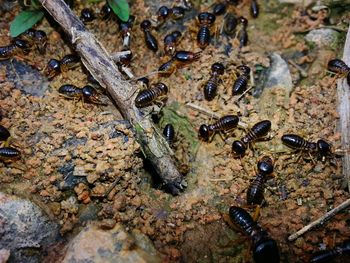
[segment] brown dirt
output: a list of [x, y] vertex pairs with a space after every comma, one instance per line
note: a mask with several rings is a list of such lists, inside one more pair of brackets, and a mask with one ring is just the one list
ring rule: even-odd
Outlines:
[[[245, 205], [245, 191], [255, 174], [257, 160], [263, 153], [273, 156], [276, 166], [274, 178], [268, 181], [265, 196], [267, 205], [262, 208], [259, 222], [280, 245], [283, 262], [303, 262], [323, 244], [328, 248], [350, 237], [348, 222], [349, 214], [345, 211], [320, 228], [309, 232], [294, 242], [286, 241], [288, 236], [348, 198], [339, 160], [337, 168], [317, 160], [316, 166], [305, 156], [297, 163], [287, 148], [281, 145], [280, 138], [284, 133], [298, 133], [311, 140], [324, 138], [331, 142], [335, 148], [340, 148], [340, 136], [336, 129], [338, 120], [335, 79], [326, 75], [324, 68], [327, 57], [319, 62], [319, 71], [309, 77], [317, 80], [308, 86], [298, 83], [286, 102], [284, 89], [272, 89], [268, 95], [277, 99], [274, 108], [269, 104], [269, 98], [262, 104], [263, 98], [255, 98], [249, 93], [237, 103], [231, 95], [234, 67], [245, 62], [254, 70], [256, 65], [269, 66], [268, 52], [289, 50], [310, 53], [313, 59], [302, 58], [299, 63], [309, 67], [312, 60], [317, 58], [302, 39], [296, 37], [293, 33], [308, 30], [322, 23], [322, 14], [318, 14], [317, 22], [304, 21], [297, 10], [291, 13], [289, 7], [282, 10], [283, 18], [270, 11], [272, 22], [278, 17], [278, 33], [260, 31], [259, 20], [249, 19], [250, 45], [238, 53], [236, 40], [220, 36], [204, 50], [199, 60], [166, 78], [151, 77], [151, 82], [162, 81], [171, 89], [167, 103], [178, 102], [180, 106], [178, 113], [187, 116], [195, 131], [202, 123], [210, 123], [210, 117], [185, 106], [190, 102], [220, 115], [239, 114], [242, 122], [250, 126], [262, 119], [270, 119], [273, 124], [271, 141], [255, 143], [255, 152], [249, 151], [242, 160], [232, 157], [231, 144], [235, 138], [240, 138], [244, 131], [238, 130], [224, 142], [217, 134], [211, 143], [201, 143], [195, 158], [188, 152], [188, 144], [178, 137], [174, 151], [179, 162], [185, 163], [187, 173], [188, 187], [179, 197], [173, 197], [152, 186], [154, 181], [144, 169], [139, 146], [128, 124], [124, 121], [111, 102], [106, 106], [85, 103], [82, 107], [77, 103], [59, 96], [57, 89], [66, 82], [81, 87], [87, 84], [87, 77], [81, 66], [69, 71], [66, 77], [60, 75], [54, 78], [44, 96], [38, 97], [22, 94], [7, 78], [6, 68], [0, 65], [0, 104], [3, 117], [1, 124], [9, 129], [14, 137], [13, 144], [22, 151], [22, 160], [8, 164], [0, 163], [1, 187], [4, 191], [26, 196], [41, 203], [49, 214], [61, 224], [61, 233], [68, 237], [86, 223], [82, 216], [93, 214], [93, 220], [100, 220], [102, 226], [109, 228], [116, 222], [122, 222], [130, 230], [137, 228], [151, 238], [166, 262], [241, 262], [249, 257], [246, 252], [249, 241], [230, 228], [223, 219], [230, 205]], [[160, 56], [162, 52], [155, 54], [147, 49], [139, 25], [149, 12], [142, 1], [136, 0], [132, 7], [132, 13], [138, 17], [133, 29], [131, 50], [135, 53], [131, 68], [136, 76], [141, 76], [156, 70], [168, 58]], [[45, 56], [41, 56], [34, 50], [22, 61], [42, 70], [50, 58], [60, 58], [73, 51], [62, 39], [61, 33], [51, 28], [45, 19], [37, 28], [48, 33], [49, 41]], [[119, 51], [122, 42], [115, 21], [96, 20], [87, 25], [110, 52]], [[218, 98], [210, 102], [204, 100], [202, 86], [210, 74], [210, 65], [215, 62], [223, 62], [227, 68], [218, 92]], [[195, 41], [196, 23], [193, 19], [184, 24], [195, 31], [186, 30], [178, 48], [183, 50], [200, 51]], [[0, 29], [0, 47], [9, 44], [9, 23], [18, 12], [17, 8], [1, 17], [0, 23], [5, 23], [7, 27]], [[71, 176], [79, 181], [73, 186], [65, 186], [66, 176], [70, 166], [73, 170]], [[102, 4], [76, 4], [76, 12], [87, 6], [92, 6], [96, 11]], [[224, 47], [229, 43], [234, 47], [229, 57], [224, 54]], [[235, 9], [238, 14], [249, 17], [248, 8]], [[153, 31], [160, 42], [165, 34]], [[297, 79], [298, 72], [292, 70], [293, 80]], [[216, 27], [222, 23], [222, 16], [216, 20]], [[244, 244], [226, 246], [229, 241]], [[335, 56], [334, 51], [327, 51], [330, 56]]]

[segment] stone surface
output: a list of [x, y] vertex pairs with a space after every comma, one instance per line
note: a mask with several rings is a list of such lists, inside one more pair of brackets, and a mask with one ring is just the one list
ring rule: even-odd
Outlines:
[[339, 33], [336, 31], [332, 29], [324, 28], [320, 28], [322, 29], [315, 29], [311, 31], [305, 36], [305, 40], [314, 44], [318, 46], [319, 47], [331, 47], [336, 45], [339, 38]]
[[10, 255], [10, 251], [5, 249], [0, 249], [0, 263], [4, 263], [8, 261]]
[[67, 263], [80, 262], [84, 262], [125, 263], [150, 262], [154, 263], [161, 262], [159, 257], [150, 240], [145, 236], [140, 233], [135, 231], [131, 234], [127, 233], [121, 224], [117, 224], [113, 229], [107, 231], [101, 229], [94, 225], [86, 226], [70, 243], [67, 252], [64, 258], [63, 262]]
[[43, 96], [48, 88], [49, 83], [47, 79], [39, 72], [39, 70], [31, 66], [24, 62], [15, 59], [11, 59], [13, 60], [8, 60], [0, 61], [0, 67], [5, 65], [6, 69], [6, 76], [10, 81], [14, 83], [16, 88], [22, 91], [26, 94], [30, 94], [34, 96]]
[[55, 242], [59, 239], [58, 229], [58, 225], [50, 220], [42, 211], [39, 207], [28, 200], [23, 199], [2, 193], [0, 193], [0, 249], [5, 249], [11, 252], [9, 262], [40, 262], [42, 254], [42, 250]]
[[288, 65], [288, 64], [279, 54], [275, 53], [274, 53], [270, 56], [271, 58], [271, 66], [268, 72], [267, 80], [265, 86], [264, 84], [264, 89], [275, 87], [282, 87], [289, 91], [291, 91], [293, 87], [292, 79]]

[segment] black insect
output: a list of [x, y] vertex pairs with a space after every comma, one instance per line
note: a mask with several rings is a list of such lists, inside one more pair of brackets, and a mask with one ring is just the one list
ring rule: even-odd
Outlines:
[[152, 35], [151, 30], [151, 23], [149, 20], [145, 20], [140, 24], [141, 28], [144, 32], [145, 39], [146, 45], [149, 49], [155, 52], [158, 50], [158, 43], [156, 38]]
[[239, 41], [240, 45], [238, 46], [241, 48], [247, 45], [248, 41], [248, 34], [247, 30], [248, 20], [246, 18], [242, 17], [240, 17], [239, 20], [240, 27], [241, 27], [237, 35], [237, 37]]
[[131, 15], [130, 14], [128, 21], [124, 22], [124, 21], [119, 20], [119, 28], [123, 38], [123, 49], [126, 50], [130, 49], [131, 35], [131, 30], [135, 20], [135, 16]]
[[94, 85], [100, 86], [98, 85], [100, 85], [98, 81], [89, 73], [88, 72], [87, 80], [88, 82]]
[[246, 135], [239, 140], [234, 141], [232, 145], [232, 151], [237, 154], [237, 155], [242, 156], [244, 155], [248, 147], [248, 145], [261, 138], [267, 135], [271, 128], [271, 123], [269, 120], [265, 120], [255, 124]]
[[0, 47], [0, 60], [5, 60], [9, 59], [14, 56], [19, 56], [28, 54], [30, 51], [30, 45], [28, 41], [19, 39], [14, 39], [10, 45], [6, 46]]
[[9, 131], [4, 126], [0, 125], [0, 141], [7, 141], [10, 137], [11, 135]]
[[158, 9], [157, 14], [157, 20], [159, 24], [163, 24], [170, 15], [171, 13], [171, 9], [166, 6], [162, 6]]
[[333, 156], [332, 147], [329, 143], [322, 139], [320, 139], [316, 142], [317, 143], [308, 141], [301, 137], [297, 135], [293, 134], [286, 134], [281, 137], [282, 142], [289, 147], [298, 150], [311, 153], [310, 154], [316, 155], [324, 161], [327, 157], [331, 157]]
[[88, 8], [85, 8], [81, 10], [81, 13], [80, 18], [84, 24], [91, 22], [95, 19], [95, 16], [93, 10]]
[[261, 205], [264, 199], [264, 192], [265, 184], [268, 175], [272, 174], [274, 167], [273, 162], [271, 158], [267, 156], [263, 156], [259, 161], [257, 166], [258, 170], [256, 177], [249, 186], [247, 192], [247, 204], [250, 205]]
[[77, 55], [70, 54], [65, 56], [60, 60], [54, 59], [50, 59], [46, 68], [46, 73], [49, 79], [50, 79], [61, 73], [65, 73], [66, 72], [70, 69], [76, 67], [80, 61], [80, 59]]
[[253, 18], [257, 18], [259, 14], [259, 6], [257, 2], [257, 0], [251, 0], [250, 9], [251, 14]]
[[79, 57], [76, 55], [72, 54], [68, 54], [63, 57], [60, 62], [61, 71], [64, 72], [68, 71], [68, 69], [70, 69], [76, 66], [80, 61], [80, 57]]
[[224, 74], [225, 67], [224, 66], [222, 63], [213, 63], [211, 67], [211, 74], [210, 78], [206, 83], [204, 87], [204, 95], [205, 99], [209, 101], [213, 100], [217, 93], [218, 82], [219, 80], [219, 76]]
[[147, 88], [149, 87], [149, 79], [147, 77], [143, 77], [136, 80], [141, 83], [141, 84]]
[[211, 39], [210, 28], [214, 23], [216, 19], [215, 15], [211, 13], [207, 12], [203, 12], [198, 15], [198, 19], [200, 27], [197, 36], [197, 40], [198, 46], [202, 49], [209, 45]]
[[213, 7], [213, 12], [212, 12], [215, 16], [219, 16], [224, 14], [225, 12], [226, 14], [227, 5], [226, 3], [220, 2], [221, 3], [216, 3]]
[[60, 61], [56, 59], [50, 59], [47, 65], [46, 71], [49, 79], [52, 78], [57, 75], [61, 72], [60, 65]]
[[278, 246], [276, 241], [269, 237], [268, 233], [259, 226], [253, 219], [247, 211], [242, 208], [234, 206], [231, 206], [229, 210], [229, 215], [233, 223], [239, 227], [243, 233], [251, 238], [252, 244], [252, 250], [254, 261], [256, 263], [280, 263], [280, 255]]
[[350, 256], [350, 239], [346, 239], [341, 245], [334, 248], [330, 250], [321, 251], [316, 253], [311, 257], [310, 262], [311, 263], [322, 263], [331, 262], [331, 260], [338, 256], [345, 255]]
[[92, 86], [88, 85], [87, 85], [82, 88], [80, 88], [70, 84], [66, 84], [61, 86], [58, 91], [61, 95], [67, 98], [74, 99], [78, 99], [78, 100], [82, 99], [85, 101], [87, 101], [98, 104], [101, 104], [98, 93]]
[[167, 124], [164, 129], [163, 132], [164, 137], [165, 136], [166, 140], [170, 146], [171, 144], [172, 146], [174, 139], [175, 135], [175, 131], [173, 125], [171, 124]]
[[327, 65], [328, 70], [337, 74], [341, 76], [342, 77], [346, 76], [346, 79], [349, 86], [350, 86], [350, 67], [347, 66], [345, 62], [340, 59], [333, 59], [328, 62], [328, 67]]
[[238, 20], [235, 14], [231, 13], [229, 13], [225, 15], [223, 27], [223, 31], [226, 35], [234, 37], [233, 36], [235, 35], [237, 26], [238, 24]]
[[168, 91], [168, 87], [163, 83], [158, 83], [145, 90], [140, 91], [138, 95], [137, 95], [135, 99], [135, 103], [136, 107], [141, 108], [151, 105], [154, 101], [163, 99], [166, 95]]
[[107, 20], [107, 19], [111, 18], [111, 17], [113, 13], [113, 11], [107, 2], [101, 9], [99, 15], [103, 20]]
[[63, 85], [59, 88], [58, 92], [62, 95], [68, 98], [81, 98], [83, 96], [82, 93], [82, 89], [73, 85], [69, 84], [65, 84], [67, 85]]
[[350, 68], [347, 66], [345, 62], [340, 59], [333, 59], [329, 61], [327, 66], [328, 70], [335, 73], [344, 75], [349, 73], [350, 72]]
[[5, 162], [12, 161], [19, 159], [21, 154], [20, 151], [14, 148], [10, 147], [4, 147], [0, 148], [0, 160]]
[[20, 53], [21, 53], [25, 55], [29, 53], [31, 49], [31, 46], [30, 42], [29, 42], [25, 40], [19, 39], [15, 39], [12, 41], [12, 45], [14, 45], [17, 49], [19, 54]]
[[157, 18], [158, 26], [162, 25], [166, 20], [170, 18], [175, 19], [175, 20], [180, 19], [184, 16], [185, 12], [185, 10], [183, 7], [179, 6], [175, 6], [171, 8], [169, 8], [166, 6], [162, 6], [158, 9], [157, 14]]
[[9, 131], [4, 126], [0, 125], [0, 141], [1, 141], [5, 142], [1, 145], [4, 147], [7, 147], [8, 146], [10, 141], [11, 135]]
[[196, 53], [189, 51], [177, 51], [173, 57], [168, 61], [160, 66], [158, 70], [161, 75], [165, 76], [169, 76], [178, 68], [180, 68], [199, 59], [201, 54], [201, 51]]
[[195, 61], [199, 59], [202, 52], [196, 52], [196, 53], [189, 51], [177, 51], [174, 56], [174, 58], [177, 62], [185, 64], [194, 62]]
[[241, 65], [237, 67], [241, 72], [241, 73], [237, 79], [235, 81], [232, 88], [232, 94], [233, 96], [241, 94], [246, 90], [248, 82], [250, 72], [250, 68], [248, 66], [244, 65]]
[[28, 42], [28, 45], [33, 46], [35, 46], [40, 53], [43, 54], [45, 53], [45, 50], [47, 42], [47, 36], [45, 32], [41, 30], [29, 29], [23, 33], [19, 36], [19, 38]]
[[168, 77], [176, 70], [177, 66], [176, 60], [172, 57], [171, 59], [161, 65], [158, 69], [159, 74], [165, 77]]
[[203, 140], [204, 141], [209, 141], [210, 137], [214, 135], [217, 132], [227, 132], [237, 127], [239, 121], [239, 117], [235, 115], [227, 115], [222, 117], [218, 120], [218, 121], [210, 125], [202, 124], [199, 129], [198, 134], [199, 139]]
[[176, 50], [176, 46], [178, 43], [182, 35], [180, 31], [173, 31], [173, 32], [165, 36], [164, 41], [164, 50], [165, 54], [170, 55], [174, 55], [174, 54]]
[[133, 54], [130, 49], [129, 51], [127, 48], [124, 48], [120, 51], [124, 52], [122, 51], [127, 51], [129, 52], [120, 56], [119, 57], [119, 62], [117, 63], [118, 65], [127, 66], [131, 63], [133, 56]]
[[179, 6], [174, 6], [171, 10], [171, 17], [176, 20], [181, 19], [185, 14], [185, 9], [183, 7]]
[[99, 94], [96, 89], [89, 85], [87, 85], [83, 87], [82, 90], [83, 99], [90, 102], [97, 104], [104, 104], [100, 101], [100, 97]]

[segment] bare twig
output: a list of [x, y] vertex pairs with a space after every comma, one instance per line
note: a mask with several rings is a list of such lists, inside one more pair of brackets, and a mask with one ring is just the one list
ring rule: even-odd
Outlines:
[[[212, 118], [219, 119], [220, 119], [220, 115], [212, 111], [198, 105], [192, 103], [188, 103], [185, 105], [192, 109], [197, 111], [208, 116]], [[238, 126], [244, 128], [242, 129], [246, 129], [248, 127], [247, 123], [243, 122], [240, 120], [238, 124]]]
[[107, 197], [110, 193], [116, 186], [119, 182], [121, 178], [119, 177], [118, 176], [115, 180], [107, 190], [104, 195], [104, 197]]
[[[338, 109], [340, 117], [341, 144], [343, 149], [350, 149], [350, 88], [347, 83], [345, 78], [343, 78], [338, 80], [337, 86], [338, 100], [339, 100]], [[342, 167], [344, 176], [347, 178], [349, 192], [350, 190], [350, 153], [345, 151], [343, 158], [343, 165]], [[350, 27], [349, 27], [345, 44], [344, 49], [343, 59], [346, 64], [350, 66]]]
[[48, 12], [61, 26], [70, 38], [72, 43], [79, 54], [84, 65], [95, 79], [107, 90], [118, 107], [125, 119], [129, 120], [135, 130], [137, 140], [141, 146], [146, 158], [151, 162], [164, 184], [172, 194], [177, 194], [183, 189], [184, 185], [183, 177], [178, 171], [171, 156], [164, 138], [151, 121], [150, 116], [147, 112], [150, 109], [140, 110], [135, 106], [134, 101], [136, 94], [130, 97], [132, 93], [133, 88], [129, 82], [124, 80], [116, 65], [113, 61], [110, 55], [98, 40], [89, 32], [78, 18], [73, 13], [63, 0], [39, 0]]
[[220, 118], [220, 115], [212, 111], [195, 104], [191, 103], [188, 103], [185, 105], [197, 111], [210, 117], [212, 117], [218, 119]]
[[236, 100], [236, 102], [237, 102], [242, 99], [245, 95], [247, 93], [255, 87], [253, 86], [251, 86], [251, 87], [243, 92]]
[[350, 199], [348, 199], [335, 208], [331, 210], [318, 219], [309, 224], [301, 229], [295, 233], [289, 236], [288, 239], [289, 241], [293, 241], [308, 231], [320, 225], [322, 225], [331, 218], [339, 212], [350, 206]]
[[300, 72], [302, 77], [306, 78], [308, 75], [308, 74], [302, 67], [297, 64], [292, 60], [288, 60], [289, 63], [293, 66]]

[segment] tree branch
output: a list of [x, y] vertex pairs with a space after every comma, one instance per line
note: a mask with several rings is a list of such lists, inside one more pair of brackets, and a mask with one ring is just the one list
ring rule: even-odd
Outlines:
[[308, 231], [320, 225], [322, 225], [331, 218], [341, 211], [350, 206], [350, 199], [348, 199], [335, 208], [329, 211], [322, 216], [318, 219], [312, 222], [295, 233], [289, 236], [288, 239], [289, 241], [293, 241]]
[[[349, 153], [350, 145], [350, 88], [347, 83], [346, 78], [342, 78], [338, 80], [337, 90], [339, 103], [338, 105], [338, 109], [340, 117], [340, 121], [341, 141], [342, 149], [345, 149], [343, 157], [343, 174], [347, 178], [348, 188], [350, 192], [350, 151]], [[350, 66], [350, 26], [349, 26], [345, 44], [344, 47], [343, 59], [346, 64]]]
[[134, 99], [137, 94], [132, 96], [134, 89], [129, 82], [125, 81], [112, 59], [110, 55], [98, 40], [87, 30], [83, 24], [72, 12], [63, 0], [39, 0], [43, 6], [60, 25], [69, 36], [78, 54], [80, 55], [82, 62], [92, 75], [109, 93], [117, 105], [124, 118], [130, 121], [136, 132], [136, 138], [141, 146], [146, 158], [151, 162], [164, 184], [173, 195], [177, 195], [183, 188], [185, 184], [181, 175], [178, 171], [171, 157], [171, 152], [163, 136], [154, 125], [150, 119], [150, 115], [146, 113], [148, 109], [140, 110], [134, 105]]

